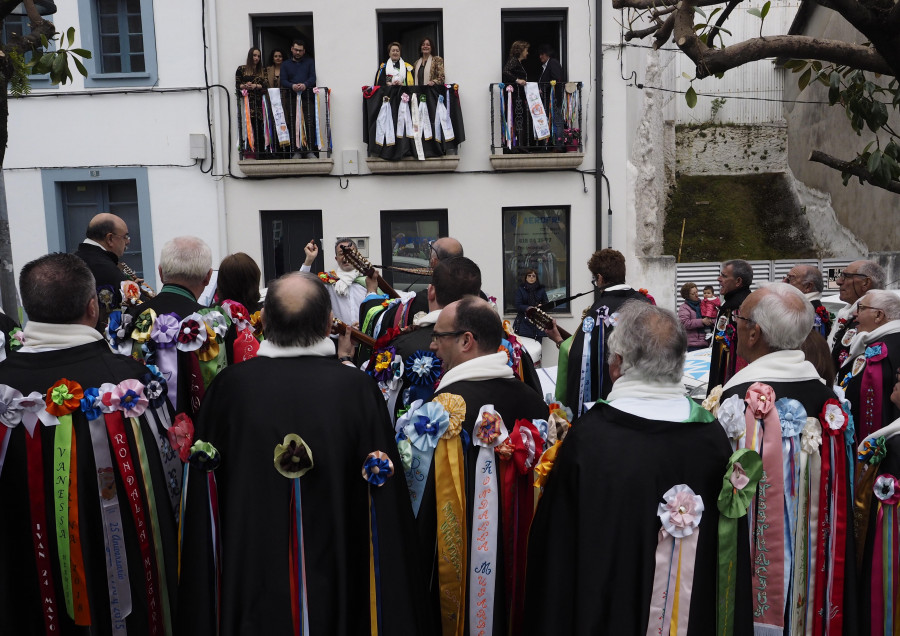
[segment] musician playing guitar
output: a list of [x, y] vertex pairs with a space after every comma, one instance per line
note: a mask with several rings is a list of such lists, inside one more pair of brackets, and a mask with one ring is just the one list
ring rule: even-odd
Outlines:
[[[360, 274], [349, 260], [344, 257], [341, 248], [357, 248], [352, 240], [347, 238], [338, 238], [334, 245], [334, 253], [335, 263], [337, 267], [329, 272], [319, 272], [318, 276], [327, 285], [332, 304], [332, 309], [336, 318], [347, 324], [352, 324], [359, 321], [359, 308], [367, 294], [364, 277]], [[314, 239], [309, 241], [304, 248], [306, 255], [304, 264], [299, 271], [311, 271], [311, 267], [320, 252]]]

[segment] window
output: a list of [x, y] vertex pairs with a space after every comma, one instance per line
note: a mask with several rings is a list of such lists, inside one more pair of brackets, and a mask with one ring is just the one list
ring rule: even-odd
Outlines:
[[[550, 302], [570, 296], [569, 269], [569, 206], [555, 207], [530, 207], [504, 208], [502, 212], [504, 263], [504, 313], [513, 314], [517, 313], [515, 302], [516, 289], [523, 283], [525, 270], [529, 268], [536, 270], [540, 282], [545, 288]], [[552, 309], [556, 313], [567, 312], [569, 307], [567, 303]], [[585, 282], [588, 276], [585, 272]]]
[[86, 169], [42, 170], [42, 176], [49, 251], [74, 252], [84, 239], [86, 227], [93, 216], [102, 212], [110, 212], [122, 218], [127, 224], [131, 240], [122, 260], [151, 286], [155, 287], [156, 270], [154, 260], [147, 174], [144, 168], [105, 168], [90, 170]]
[[94, 57], [84, 62], [89, 74], [85, 81], [85, 87], [108, 86], [112, 84], [130, 86], [152, 86], [157, 82], [156, 52], [152, 0], [78, 0], [79, 14], [86, 18], [81, 29], [82, 47], [92, 51]]
[[415, 268], [429, 268], [431, 252], [430, 241], [448, 235], [447, 209], [439, 210], [381, 211], [381, 231], [383, 268], [382, 277], [398, 291], [420, 291], [426, 289], [431, 282], [431, 278], [422, 274], [390, 271], [389, 267]]
[[298, 271], [305, 261], [304, 247], [313, 237], [319, 244], [319, 254], [311, 267], [312, 272], [317, 273], [323, 271], [324, 255], [333, 253], [333, 243], [330, 247], [327, 243], [323, 246], [322, 233], [322, 216], [320, 210], [292, 211], [260, 211], [263, 249], [263, 273], [266, 281], [270, 281], [286, 273]]
[[[3, 19], [2, 33], [0, 31], [0, 40], [4, 43], [9, 42], [12, 37], [17, 35], [26, 36], [31, 33], [30, 22], [27, 16], [13, 13]], [[29, 80], [32, 86], [38, 88], [48, 88], [52, 86], [48, 73], [43, 75], [29, 75]], [[29, 51], [23, 56], [26, 63], [31, 62], [36, 51], [38, 57], [45, 52], [42, 48], [38, 47], [35, 52]], [[47, 15], [44, 19], [51, 20], [53, 16]], [[52, 42], [50, 45], [51, 51], [54, 47]], [[17, 8], [17, 11], [25, 9]]]
[[438, 10], [431, 11], [377, 11], [378, 29], [378, 40], [377, 63], [379, 65], [387, 60], [387, 44], [398, 41], [401, 45], [402, 57], [408, 63], [413, 65], [420, 56], [419, 45], [422, 39], [426, 37], [432, 38], [433, 46], [432, 55], [442, 56], [443, 47], [442, 38], [442, 11]]
[[[254, 46], [259, 47], [263, 55], [263, 67], [272, 64], [272, 52], [276, 49], [283, 51], [285, 60], [290, 59], [290, 51], [293, 40], [300, 40], [304, 42], [306, 51], [305, 56], [315, 59], [315, 46], [312, 13], [303, 14], [283, 14], [275, 16], [252, 16], [252, 25]], [[246, 62], [246, 51], [242, 49], [240, 58], [235, 67]]]
[[529, 81], [537, 81], [541, 73], [541, 64], [538, 54], [538, 48], [542, 45], [550, 45], [557, 53], [557, 58], [565, 71], [567, 67], [566, 49], [567, 45], [566, 33], [567, 9], [556, 10], [502, 10], [501, 15], [502, 29], [500, 71], [507, 61], [512, 43], [518, 40], [524, 40], [530, 44], [529, 55], [523, 63]]

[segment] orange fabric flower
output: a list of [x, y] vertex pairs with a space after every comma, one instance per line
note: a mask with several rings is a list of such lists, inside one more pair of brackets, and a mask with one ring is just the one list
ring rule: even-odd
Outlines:
[[48, 389], [45, 400], [47, 412], [58, 417], [69, 414], [79, 409], [81, 405], [80, 400], [85, 397], [82, 388], [77, 382], [67, 380], [63, 378]]

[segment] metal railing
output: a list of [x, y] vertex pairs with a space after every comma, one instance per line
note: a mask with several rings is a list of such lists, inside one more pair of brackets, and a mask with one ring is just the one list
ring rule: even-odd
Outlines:
[[531, 152], [583, 152], [584, 128], [582, 124], [582, 82], [548, 83], [535, 83], [538, 90], [530, 105], [525, 87], [517, 84], [492, 83], [489, 88], [491, 95], [491, 154]]
[[288, 89], [277, 89], [237, 92], [237, 123], [239, 132], [238, 147], [241, 159], [269, 160], [274, 159], [306, 159], [331, 157], [332, 148], [330, 100], [330, 90], [325, 86], [296, 93]]

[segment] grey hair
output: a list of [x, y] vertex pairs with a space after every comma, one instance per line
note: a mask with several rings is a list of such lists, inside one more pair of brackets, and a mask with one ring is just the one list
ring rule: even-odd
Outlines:
[[812, 329], [815, 321], [815, 311], [812, 305], [798, 289], [786, 283], [776, 282], [766, 286], [760, 291], [761, 297], [746, 318], [760, 327], [763, 339], [772, 351], [791, 350], [798, 350]]
[[817, 267], [811, 265], [807, 265], [803, 267], [802, 283], [804, 284], [808, 283], [812, 284], [816, 292], [822, 293], [824, 289], [824, 281], [822, 273]]
[[200, 238], [193, 236], [180, 236], [172, 239], [164, 245], [161, 252], [159, 265], [163, 278], [167, 280], [178, 280], [193, 283], [201, 282], [210, 270], [212, 265], [211, 251], [208, 245]]
[[869, 278], [872, 284], [871, 289], [883, 290], [885, 288], [886, 280], [886, 275], [884, 270], [878, 263], [869, 260], [861, 261], [857, 274], [863, 274]]
[[742, 279], [742, 285], [748, 287], [752, 284], [753, 278], [753, 272], [752, 267], [749, 262], [739, 259], [726, 261], [723, 265], [723, 268], [731, 265], [733, 277]]
[[354, 247], [356, 247], [356, 243], [353, 239], [346, 237], [338, 237], [334, 243], [335, 251], [337, 252], [339, 246], [343, 243], [350, 243]]
[[865, 295], [871, 298], [873, 308], [879, 309], [884, 312], [887, 321], [900, 320], [900, 297], [891, 291], [877, 289], [879, 290], [871, 290]]
[[616, 326], [611, 332], [608, 343], [608, 360], [612, 361], [617, 354], [623, 358], [620, 368], [623, 373], [628, 372], [637, 379], [657, 383], [678, 383], [682, 379], [687, 341], [686, 333], [675, 313], [643, 301], [631, 300], [622, 305], [618, 313]]

